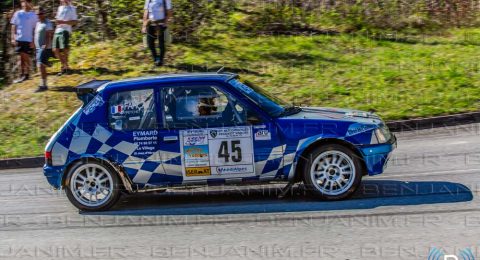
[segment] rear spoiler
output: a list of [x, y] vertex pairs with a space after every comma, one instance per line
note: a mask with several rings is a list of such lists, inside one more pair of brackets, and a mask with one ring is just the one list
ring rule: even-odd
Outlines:
[[93, 80], [88, 82], [87, 82], [76, 87], [75, 88], [76, 93], [78, 98], [83, 101], [84, 105], [88, 104], [95, 96], [97, 92], [97, 89], [109, 82], [111, 82], [111, 80]]

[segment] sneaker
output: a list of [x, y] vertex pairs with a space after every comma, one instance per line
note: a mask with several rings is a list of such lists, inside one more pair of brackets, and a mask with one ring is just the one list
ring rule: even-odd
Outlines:
[[155, 62], [155, 66], [157, 66], [158, 67], [163, 65], [163, 61], [160, 59], [156, 59]]
[[69, 74], [69, 70], [67, 69], [62, 69], [57, 75], [57, 76], [61, 76], [67, 74]]
[[48, 87], [46, 86], [39, 86], [37, 90], [36, 89], [35, 93], [46, 91], [48, 90]]
[[27, 80], [29, 80], [29, 75], [27, 74], [28, 75], [23, 75], [18, 79], [13, 81], [14, 85], [15, 84], [21, 83]]

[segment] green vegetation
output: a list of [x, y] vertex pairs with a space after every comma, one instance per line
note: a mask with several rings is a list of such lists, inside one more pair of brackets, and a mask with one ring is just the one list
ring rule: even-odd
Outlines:
[[171, 46], [167, 57], [169, 66], [152, 70], [148, 54], [139, 43], [134, 45], [115, 41], [99, 43], [75, 48], [72, 54], [72, 63], [76, 73], [62, 77], [50, 76], [51, 91], [33, 95], [37, 82], [37, 78], [24, 84], [8, 86], [0, 92], [0, 131], [2, 135], [0, 157], [30, 156], [42, 154], [43, 148], [48, 139], [80, 104], [72, 90], [73, 86], [92, 79], [115, 79], [172, 72], [196, 70], [215, 70], [221, 66], [240, 71], [241, 75], [287, 100], [306, 105], [358, 108], [364, 110], [374, 109], [386, 119], [396, 119], [447, 114], [480, 109], [480, 76], [477, 56], [480, 51], [480, 46], [475, 44], [480, 37], [480, 30], [458, 30], [448, 36], [431, 37], [417, 43], [409, 43], [375, 40], [362, 36], [343, 35], [295, 36], [272, 36], [250, 37], [239, 34], [220, 34], [194, 44], [176, 44]]
[[272, 0], [270, 1], [246, 1], [240, 5], [240, 9], [246, 11], [248, 19], [245, 20], [245, 24], [249, 31], [259, 31], [324, 30], [340, 32], [350, 32], [367, 31], [371, 33], [376, 33], [388, 31], [415, 33], [435, 32], [454, 27], [470, 27], [478, 25], [478, 5], [466, 0], [435, 0], [431, 1], [417, 0], [402, 1], [366, 0], [313, 1], [293, 0]]
[[[101, 1], [76, 0], [77, 7], [83, 19], [72, 40], [74, 46], [71, 57], [74, 74], [60, 77], [55, 76], [58, 64], [51, 69], [52, 73], [49, 79], [50, 91], [42, 93], [33, 93], [38, 83], [38, 77], [23, 84], [4, 86], [0, 91], [0, 158], [41, 155], [48, 139], [63, 123], [80, 104], [72, 90], [74, 86], [93, 79], [114, 79], [188, 71], [215, 71], [224, 65], [227, 71], [236, 72], [286, 100], [302, 105], [341, 107], [375, 111], [387, 120], [449, 114], [480, 109], [480, 68], [477, 57], [480, 52], [480, 33], [477, 8], [463, 0], [431, 1], [426, 6], [422, 0], [402, 1], [333, 1], [297, 1], [275, 0], [258, 3], [247, 1], [201, 0], [197, 1], [173, 0], [175, 8], [174, 22], [170, 28], [175, 42], [169, 48], [165, 67], [152, 69], [149, 55], [141, 45], [140, 22], [143, 2], [129, 0]], [[56, 7], [53, 1], [36, 0], [53, 11]], [[0, 5], [5, 10], [7, 5]], [[9, 72], [3, 75], [14, 75]]]

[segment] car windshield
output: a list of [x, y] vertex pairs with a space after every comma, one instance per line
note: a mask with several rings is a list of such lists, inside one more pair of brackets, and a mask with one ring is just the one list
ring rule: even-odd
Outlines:
[[242, 81], [235, 79], [230, 82], [233, 86], [247, 96], [250, 100], [256, 104], [273, 117], [277, 117], [284, 116], [291, 113], [295, 110], [293, 105], [278, 98], [272, 95], [261, 88], [248, 81]]

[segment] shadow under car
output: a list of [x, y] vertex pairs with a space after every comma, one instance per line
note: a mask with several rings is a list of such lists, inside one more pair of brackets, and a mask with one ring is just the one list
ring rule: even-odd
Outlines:
[[284, 199], [277, 199], [284, 185], [233, 186], [211, 187], [204, 187], [197, 189], [174, 190], [161, 193], [149, 193], [124, 196], [114, 208], [107, 212], [81, 213], [87, 215], [116, 215], [123, 216], [162, 215], [213, 215], [236, 214], [274, 213], [324, 211], [341, 210], [370, 209], [385, 206], [399, 206], [463, 202], [470, 201], [474, 198], [471, 190], [463, 184], [449, 182], [419, 181], [410, 182], [389, 180], [365, 180], [354, 195], [350, 199], [339, 201], [321, 201], [309, 195], [302, 186], [296, 186]]

